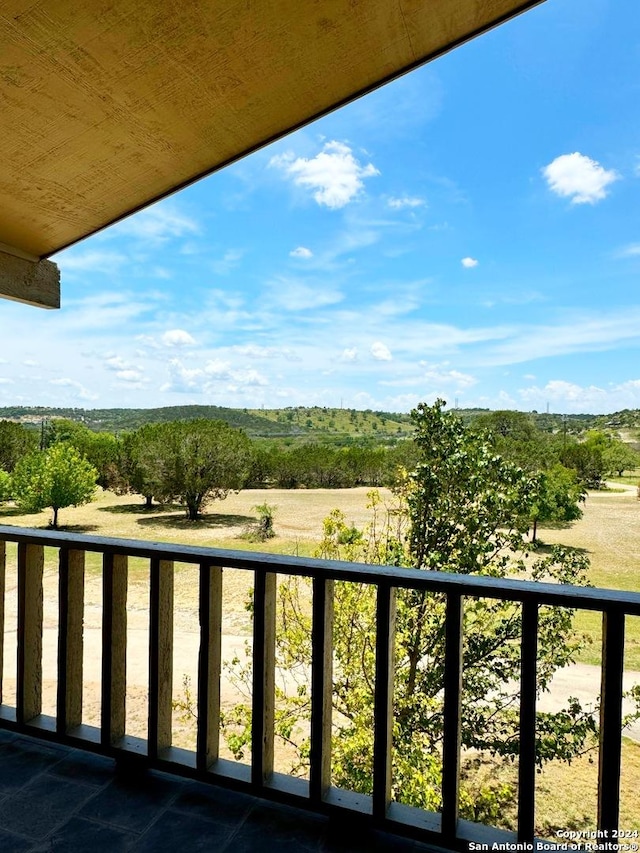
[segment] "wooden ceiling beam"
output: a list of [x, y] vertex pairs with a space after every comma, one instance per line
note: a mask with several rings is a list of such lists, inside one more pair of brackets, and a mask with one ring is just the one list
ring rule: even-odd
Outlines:
[[58, 267], [55, 263], [47, 260], [28, 260], [17, 251], [11, 254], [6, 251], [0, 251], [0, 297], [39, 307], [52, 308], [60, 308], [60, 275]]

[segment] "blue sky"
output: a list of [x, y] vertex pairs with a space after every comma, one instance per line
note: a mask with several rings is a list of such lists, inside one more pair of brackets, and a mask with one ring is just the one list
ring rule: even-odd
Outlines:
[[241, 407], [318, 405], [407, 411], [418, 402], [443, 397], [452, 405], [564, 412], [605, 412], [640, 406], [640, 4], [635, 0], [551, 0], [423, 68], [54, 257], [63, 272], [63, 309], [52, 313], [0, 300], [0, 404], [95, 407], [146, 407], [195, 403]]

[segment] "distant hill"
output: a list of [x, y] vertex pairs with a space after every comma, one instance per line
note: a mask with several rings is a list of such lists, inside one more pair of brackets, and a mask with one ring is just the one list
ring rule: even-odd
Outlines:
[[[100, 409], [25, 407], [16, 406], [0, 408], [0, 419], [10, 419], [37, 427], [45, 419], [64, 418], [81, 422], [96, 431], [122, 432], [136, 429], [144, 424], [198, 418], [208, 418], [222, 420], [234, 427], [241, 428], [254, 438], [279, 438], [284, 440], [359, 441], [379, 441], [388, 442], [410, 436], [414, 432], [409, 414], [378, 411], [319, 407], [292, 407], [281, 409], [240, 409], [212, 406], [189, 405], [146, 409]], [[625, 410], [605, 415], [582, 414], [528, 413], [536, 426], [545, 431], [579, 434], [589, 429], [608, 429], [627, 433], [640, 428], [640, 410]], [[455, 409], [465, 423], [470, 423], [479, 415], [488, 413], [490, 409]]]
[[377, 411], [319, 407], [291, 407], [283, 409], [271, 409], [249, 410], [251, 414], [264, 418], [283, 427], [295, 428], [300, 433], [327, 437], [332, 436], [358, 438], [397, 438], [409, 436], [413, 431], [410, 416], [406, 414]]
[[130, 431], [148, 423], [205, 418], [223, 420], [232, 426], [244, 429], [251, 436], [264, 436], [295, 435], [297, 430], [257, 415], [249, 414], [247, 410], [212, 406], [178, 406], [149, 409], [89, 409], [67, 408], [25, 407], [10, 407], [0, 408], [0, 419], [10, 419], [25, 423], [40, 424], [43, 419], [64, 418], [83, 423], [92, 430], [113, 432]]
[[99, 409], [24, 407], [19, 406], [0, 408], [0, 419], [10, 419], [38, 427], [46, 419], [63, 418], [80, 422], [97, 431], [120, 432], [134, 430], [145, 424], [199, 418], [218, 419], [243, 430], [252, 437], [273, 438], [295, 438], [302, 437], [379, 438], [404, 437], [412, 433], [412, 428], [409, 415], [380, 412], [322, 408], [318, 407], [262, 410], [236, 409], [214, 406], [198, 406], [194, 405], [148, 409]]

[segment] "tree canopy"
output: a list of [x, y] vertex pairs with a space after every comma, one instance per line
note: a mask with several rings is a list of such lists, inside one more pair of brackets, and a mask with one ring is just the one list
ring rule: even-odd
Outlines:
[[[360, 531], [335, 510], [326, 521], [320, 556], [431, 570], [584, 584], [588, 562], [583, 555], [556, 547], [543, 556], [535, 554], [526, 534], [539, 486], [538, 478], [499, 456], [484, 436], [469, 430], [438, 401], [432, 406], [420, 405], [413, 413], [420, 462], [396, 493], [397, 503], [386, 507], [377, 493], [371, 493], [372, 523]], [[477, 767], [488, 760], [514, 761], [519, 751], [517, 709], [522, 608], [513, 602], [467, 598], [464, 609], [461, 815], [473, 820], [496, 820], [515, 798], [514, 789], [491, 778], [482, 782]], [[402, 802], [435, 811], [441, 804], [444, 660], [444, 602], [442, 596], [411, 590], [398, 590], [395, 640], [393, 796]], [[371, 794], [373, 755], [376, 591], [367, 584], [336, 583], [333, 637], [334, 671], [332, 765], [335, 785]], [[277, 732], [290, 744], [296, 743], [298, 767], [306, 765], [309, 743], [302, 734], [296, 742], [296, 729], [309, 720], [310, 620], [301, 579], [289, 579], [280, 588], [282, 630], [278, 635], [278, 663], [289, 679], [297, 679], [297, 692], [278, 692]], [[586, 747], [597, 725], [595, 716], [571, 701], [560, 713], [538, 713], [537, 763], [555, 758], [569, 760]], [[555, 671], [571, 662], [579, 645], [572, 630], [572, 612], [565, 608], [542, 608], [539, 623], [538, 689], [545, 690]], [[223, 717], [228, 743], [239, 758], [249, 739], [252, 708], [243, 703]], [[237, 685], [249, 684], [249, 668], [232, 666]]]
[[185, 505], [189, 520], [197, 520], [205, 503], [211, 500], [225, 498], [230, 491], [239, 491], [243, 486], [249, 473], [252, 456], [251, 443], [245, 434], [222, 421], [199, 419], [191, 421], [179, 421], [145, 426], [123, 441], [123, 477], [128, 489], [144, 494], [149, 505], [152, 496], [161, 501], [175, 500]]
[[22, 424], [6, 420], [0, 420], [0, 469], [11, 473], [20, 459], [37, 448], [38, 441], [36, 431], [26, 429]]
[[107, 432], [96, 432], [79, 422], [67, 419], [58, 418], [49, 422], [44, 432], [45, 448], [58, 443], [70, 445], [98, 471], [98, 484], [103, 488], [111, 488], [114, 484], [116, 476], [118, 452], [118, 440], [115, 435]]
[[47, 507], [51, 507], [53, 511], [51, 527], [58, 528], [58, 510], [71, 506], [78, 506], [89, 502], [94, 495], [97, 476], [97, 470], [71, 446], [63, 444], [55, 444], [46, 450], [35, 452], [25, 457], [17, 464], [12, 477], [13, 497], [20, 508], [28, 512], [37, 512]]

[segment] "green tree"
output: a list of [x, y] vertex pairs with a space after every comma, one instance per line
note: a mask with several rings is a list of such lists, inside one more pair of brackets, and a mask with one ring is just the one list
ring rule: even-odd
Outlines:
[[[557, 547], [549, 555], [534, 557], [526, 534], [538, 484], [537, 479], [497, 455], [483, 436], [470, 431], [438, 401], [433, 407], [421, 406], [413, 413], [420, 462], [397, 494], [397, 504], [385, 508], [376, 492], [371, 495], [373, 519], [368, 529], [361, 531], [348, 524], [337, 510], [325, 522], [321, 556], [429, 570], [585, 584], [586, 557]], [[468, 598], [464, 610], [462, 741], [463, 749], [461, 815], [473, 820], [496, 820], [516, 798], [513, 789], [495, 779], [487, 783], [478, 782], [477, 765], [483, 761], [514, 761], [519, 751], [517, 706], [522, 610], [517, 604], [492, 599]], [[444, 660], [444, 602], [441, 595], [398, 589], [394, 689], [394, 797], [400, 801], [436, 811], [441, 804]], [[334, 667], [332, 765], [335, 784], [364, 793], [371, 793], [373, 755], [376, 591], [367, 584], [339, 583], [336, 587], [333, 637]], [[298, 768], [307, 763], [309, 742], [294, 732], [309, 720], [310, 618], [301, 579], [291, 579], [280, 586], [282, 630], [278, 632], [278, 663], [290, 678], [298, 678], [297, 692], [278, 692], [277, 731], [282, 738], [298, 745]], [[559, 713], [538, 714], [537, 763], [557, 758], [569, 760], [586, 747], [596, 728], [595, 717], [573, 701]], [[540, 608], [538, 688], [544, 691], [555, 671], [571, 662], [578, 646], [572, 630], [572, 613], [564, 608]], [[239, 758], [250, 736], [251, 706], [244, 703], [225, 715], [223, 722], [229, 744]], [[235, 665], [236, 684], [248, 683], [248, 668]]]
[[539, 474], [537, 491], [530, 513], [530, 519], [532, 523], [532, 543], [536, 543], [538, 523], [551, 521], [560, 522], [568, 522], [577, 520], [582, 517], [582, 510], [580, 506], [586, 499], [586, 493], [583, 487], [577, 480], [575, 472], [566, 468], [558, 463], [553, 468]]
[[122, 437], [119, 447], [116, 467], [118, 475], [112, 487], [118, 494], [133, 493], [142, 495], [145, 499], [146, 508], [151, 508], [154, 496], [159, 497], [164, 491], [165, 456], [166, 448], [165, 444], [167, 431], [171, 424], [147, 424], [137, 430]]
[[612, 474], [616, 474], [621, 478], [625, 470], [633, 470], [640, 466], [640, 455], [627, 443], [617, 439], [612, 439], [602, 452], [602, 457], [607, 473]]
[[177, 500], [185, 505], [187, 516], [190, 520], [197, 520], [204, 504], [209, 500], [225, 498], [230, 491], [239, 491], [244, 485], [250, 470], [252, 458], [252, 445], [245, 433], [217, 420], [198, 419], [193, 421], [175, 422], [159, 425], [157, 449], [159, 460], [159, 489], [156, 496], [162, 500]]
[[551, 467], [557, 460], [560, 444], [557, 437], [539, 430], [531, 416], [521, 412], [506, 410], [483, 414], [474, 419], [470, 426], [473, 431], [482, 431], [495, 449], [502, 457], [529, 471], [538, 471]]
[[10, 474], [0, 468], [0, 503], [11, 499], [12, 495], [12, 479]]
[[84, 424], [79, 422], [61, 418], [51, 420], [45, 433], [46, 444], [47, 448], [58, 443], [66, 444], [75, 448], [79, 454], [89, 461], [98, 471], [98, 485], [104, 488], [112, 488], [117, 479], [118, 439], [111, 433], [93, 431]]
[[37, 432], [26, 429], [22, 424], [5, 420], [0, 420], [0, 469], [11, 473], [20, 459], [37, 448], [38, 442]]
[[35, 452], [23, 458], [16, 467], [12, 477], [13, 496], [18, 506], [28, 512], [37, 512], [47, 507], [51, 507], [53, 511], [51, 527], [58, 528], [58, 511], [69, 506], [78, 506], [89, 502], [94, 495], [97, 476], [97, 470], [71, 446], [60, 443], [56, 444], [41, 452]]
[[606, 471], [606, 467], [603, 457], [604, 446], [599, 439], [590, 438], [583, 442], [567, 444], [562, 450], [560, 456], [560, 461], [564, 467], [574, 469], [578, 482], [586, 488], [599, 489], [602, 485], [602, 481]]

